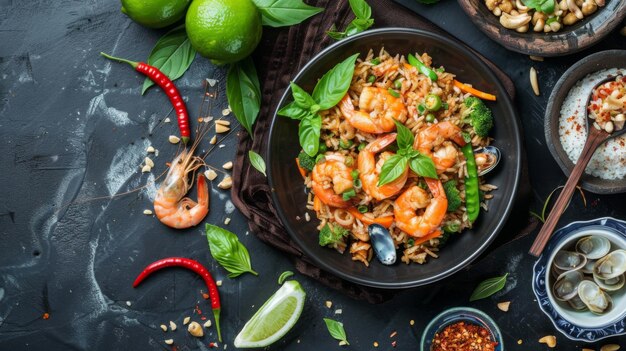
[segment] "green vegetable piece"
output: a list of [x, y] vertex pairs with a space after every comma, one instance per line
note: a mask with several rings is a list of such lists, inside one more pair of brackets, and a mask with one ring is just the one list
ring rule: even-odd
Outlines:
[[425, 121], [429, 123], [430, 123], [434, 122], [436, 118], [434, 114], [430, 113], [425, 116]]
[[285, 280], [294, 275], [295, 274], [291, 271], [285, 271], [279, 276], [278, 280], [278, 284], [281, 285], [285, 282]]
[[302, 151], [298, 156], [298, 160], [300, 167], [308, 171], [312, 171], [314, 166], [316, 162], [315, 158], [312, 157]]
[[358, 151], [361, 151], [368, 145], [364, 143], [360, 143], [358, 147]]
[[456, 180], [451, 180], [443, 183], [443, 187], [448, 201], [448, 206], [447, 211], [452, 212], [456, 211], [462, 204], [462, 200], [460, 195], [460, 191], [458, 189]]
[[461, 135], [463, 139], [466, 143], [470, 143], [472, 138], [471, 137], [470, 133], [463, 131], [462, 130]]
[[488, 297], [503, 289], [506, 284], [506, 280], [508, 276], [508, 272], [504, 276], [491, 278], [484, 281], [479, 284], [475, 289], [470, 297], [470, 301], [474, 301]]
[[251, 136], [253, 135], [252, 130], [260, 109], [261, 97], [260, 85], [255, 67], [251, 57], [247, 57], [246, 59], [230, 65], [227, 78], [226, 90], [228, 101], [235, 116], [238, 121]]
[[407, 241], [408, 246], [410, 247], [414, 246], [415, 242], [413, 238], [409, 238]]
[[453, 220], [445, 223], [445, 224], [443, 227], [444, 232], [452, 233], [456, 233], [460, 232], [461, 228], [461, 222], [458, 220]]
[[360, 179], [355, 179], [353, 182], [354, 187], [360, 189], [362, 187], [362, 183]]
[[357, 169], [351, 171], [351, 176], [353, 179], [354, 180], [358, 179], [359, 175], [359, 170]]
[[324, 142], [320, 142], [319, 147], [319, 148], [318, 152], [321, 153], [325, 153], [327, 151], [327, 147], [325, 143]]
[[398, 89], [398, 90], [402, 88], [402, 78], [399, 78], [394, 81], [394, 88]]
[[437, 174], [435, 165], [431, 158], [422, 154], [418, 154], [412, 158], [409, 164], [410, 167], [414, 172], [423, 177], [438, 179], [438, 175]]
[[259, 274], [252, 269], [248, 251], [235, 234], [229, 231], [211, 224], [206, 224], [206, 234], [211, 254], [216, 261], [225, 269], [229, 272], [228, 277], [233, 278], [245, 273], [250, 273], [256, 275]]
[[348, 201], [349, 200], [355, 196], [356, 196], [356, 194], [355, 189], [351, 189], [349, 190], [348, 190], [342, 194], [342, 197], [344, 201]]
[[315, 159], [315, 163], [324, 162], [325, 160], [325, 155], [321, 154], [318, 154]]
[[267, 177], [266, 170], [266, 165], [264, 160], [261, 155], [251, 150], [250, 149], [248, 154], [252, 166], [266, 177]]
[[427, 109], [431, 111], [438, 111], [442, 106], [442, 102], [441, 98], [437, 95], [433, 94], [428, 94], [425, 98], [424, 104], [426, 108]]
[[449, 108], [449, 104], [447, 102], [443, 102], [442, 104], [442, 108], [446, 110]]
[[370, 61], [373, 65], [379, 65], [381, 62], [379, 58], [375, 58]]
[[354, 166], [355, 161], [353, 157], [351, 156], [346, 156], [345, 158], [345, 162], [344, 162], [346, 166], [350, 167]]
[[357, 208], [357, 210], [361, 213], [367, 213], [369, 210], [367, 206], [365, 205], [359, 205]]
[[[171, 30], [158, 40], [151, 52], [147, 60], [148, 64], [157, 68], [164, 74], [173, 81], [181, 77], [187, 71], [194, 59], [196, 54], [196, 50], [192, 46], [187, 36], [185, 26], [181, 25]], [[151, 79], [147, 78], [144, 81], [141, 94], [143, 95], [154, 83]]]
[[419, 104], [417, 107], [417, 109], [419, 113], [419, 114], [423, 114], [426, 110], [426, 106], [422, 104]]
[[349, 345], [344, 327], [343, 328], [343, 323], [328, 318], [324, 318], [324, 321], [329, 332], [331, 336], [335, 339], [343, 342], [347, 345]]
[[391, 88], [389, 88], [388, 91], [389, 94], [396, 98], [399, 98], [400, 97], [400, 93], [395, 90]]
[[471, 144], [467, 144], [461, 148], [466, 160], [467, 173], [465, 179], [465, 203], [469, 221], [473, 223], [478, 217], [480, 210], [480, 206], [479, 183], [477, 167]]
[[369, 75], [367, 78], [367, 82], [370, 83], [374, 83], [376, 81], [376, 77], [373, 75]]
[[321, 230], [319, 234], [319, 246], [325, 246], [338, 243], [346, 236], [349, 234], [349, 231], [342, 227], [338, 225], [333, 226], [327, 223]]
[[464, 100], [462, 107], [462, 115], [464, 120], [468, 121], [478, 136], [484, 137], [488, 136], [489, 132], [492, 128], [494, 123], [494, 119], [491, 110], [486, 106], [482, 100], [474, 96], [470, 96]]
[[300, 0], [253, 0], [253, 1], [261, 13], [263, 25], [273, 27], [280, 27], [298, 24], [315, 15], [323, 11], [323, 8], [314, 7], [306, 4]]
[[419, 71], [423, 74], [427, 76], [433, 81], [437, 81], [438, 77], [436, 73], [431, 69], [426, 66], [418, 59], [412, 54], [409, 54], [408, 57], [409, 64], [418, 68]]
[[348, 149], [353, 145], [353, 141], [352, 140], [348, 140], [340, 139], [339, 144], [340, 148], [344, 149]]

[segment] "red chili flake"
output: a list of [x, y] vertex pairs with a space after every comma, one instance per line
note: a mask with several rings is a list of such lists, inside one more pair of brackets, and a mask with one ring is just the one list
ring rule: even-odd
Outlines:
[[199, 307], [197, 304], [194, 310], [194, 312], [198, 314], [199, 315], [203, 314], [202, 313], [202, 312]]
[[217, 348], [218, 346], [219, 345], [215, 342], [210, 342], [208, 346], [211, 348]]
[[395, 348], [397, 344], [397, 341], [393, 341], [391, 344], [393, 348], [394, 347]]
[[47, 312], [43, 314], [42, 317], [44, 320], [50, 319], [48, 318], [50, 317], [49, 312], [48, 314]]
[[202, 295], [205, 300], [208, 299], [209, 299], [209, 294], [205, 293], [202, 294]]
[[435, 334], [432, 344], [431, 351], [457, 350], [461, 351], [494, 351], [499, 342], [491, 341], [491, 333], [483, 327], [478, 325], [462, 322], [459, 322], [449, 325], [440, 332]]
[[205, 316], [201, 316], [201, 318], [200, 319], [204, 321], [207, 319]]

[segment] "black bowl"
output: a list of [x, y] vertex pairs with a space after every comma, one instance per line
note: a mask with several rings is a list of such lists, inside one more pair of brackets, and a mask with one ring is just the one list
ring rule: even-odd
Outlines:
[[[478, 256], [497, 235], [508, 217], [517, 191], [521, 168], [521, 139], [519, 123], [512, 103], [503, 86], [491, 70], [480, 59], [464, 46], [438, 35], [419, 30], [400, 28], [386, 28], [364, 32], [340, 41], [321, 52], [306, 65], [293, 80], [310, 93], [317, 80], [334, 65], [358, 51], [364, 56], [371, 48], [376, 52], [382, 47], [392, 54], [404, 54], [427, 51], [433, 58], [434, 64], [444, 66], [448, 72], [454, 72], [461, 81], [471, 83], [478, 89], [496, 93], [499, 102], [490, 104], [496, 118], [496, 125], [492, 134], [495, 139], [494, 143], [503, 152], [503, 159], [497, 169], [488, 175], [488, 182], [498, 186], [489, 205], [489, 212], [481, 214], [472, 230], [467, 230], [453, 240], [442, 250], [439, 259], [431, 259], [425, 265], [398, 263], [392, 266], [384, 266], [373, 258], [369, 268], [358, 262], [353, 262], [347, 252], [341, 255], [334, 250], [318, 246], [318, 221], [313, 218], [309, 223], [303, 219], [307, 200], [306, 189], [294, 161], [300, 149], [298, 138], [298, 121], [274, 115], [266, 155], [269, 183], [271, 187], [275, 207], [282, 222], [292, 237], [319, 267], [349, 281], [364, 285], [383, 288], [405, 288], [427, 284], [444, 278], [460, 270]], [[288, 88], [283, 96], [278, 109], [292, 101], [291, 92]]]
[[563, 27], [560, 31], [548, 33], [536, 33], [531, 29], [526, 33], [519, 33], [514, 30], [504, 28], [499, 21], [499, 17], [495, 16], [487, 7], [484, 0], [458, 0], [459, 4], [477, 27], [493, 40], [510, 50], [525, 54], [545, 57], [566, 55], [580, 51], [600, 41], [621, 23], [626, 17], [626, 0], [607, 0], [605, 6], [599, 8], [595, 13], [572, 25]]

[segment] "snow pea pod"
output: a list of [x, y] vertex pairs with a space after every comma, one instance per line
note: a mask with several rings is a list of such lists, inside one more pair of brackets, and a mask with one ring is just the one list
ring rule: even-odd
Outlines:
[[465, 194], [466, 208], [468, 215], [469, 222], [474, 222], [478, 217], [480, 210], [479, 183], [477, 167], [471, 143], [469, 143], [462, 147], [462, 151], [466, 159], [467, 174], [465, 178]]

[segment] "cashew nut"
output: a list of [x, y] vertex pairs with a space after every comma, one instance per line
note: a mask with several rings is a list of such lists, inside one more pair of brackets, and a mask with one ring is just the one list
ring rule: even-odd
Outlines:
[[205, 334], [204, 333], [200, 324], [194, 321], [195, 322], [191, 322], [188, 327], [188, 332], [192, 335], [196, 337], [201, 337]]
[[512, 29], [516, 29], [524, 26], [530, 22], [532, 18], [531, 16], [525, 13], [514, 16], [507, 13], [502, 13], [500, 18], [500, 22], [505, 28]]
[[493, 14], [497, 16], [500, 16], [502, 14], [502, 10], [498, 7], [497, 7], [493, 10]]
[[561, 0], [558, 5], [559, 8], [564, 11], [567, 10], [568, 10], [567, 0]]
[[596, 11], [598, 7], [595, 1], [596, 0], [585, 0], [582, 5], [581, 10], [582, 14], [586, 16], [590, 15]]
[[499, 7], [503, 12], [510, 13], [514, 8], [512, 1], [508, 0], [503, 0], [499, 5]]
[[547, 17], [544, 13], [539, 11], [535, 11], [532, 18], [532, 24], [534, 25], [541, 19], [543, 19], [544, 21], [548, 18]]
[[486, 3], [487, 8], [491, 11], [492, 11], [499, 5], [500, 1], [498, 0], [486, 0], [485, 5]]
[[548, 33], [552, 31], [551, 27], [549, 26], [551, 25], [545, 24], [543, 28], [543, 31], [546, 33]]
[[578, 19], [582, 19], [585, 17], [584, 16], [582, 12], [576, 3], [575, 0], [566, 0], [567, 2], [568, 9], [575, 14], [575, 15]]
[[549, 25], [552, 30], [552, 31], [556, 32], [560, 30], [561, 28], [561, 23], [557, 22], [559, 21], [555, 21], [549, 24]]
[[522, 33], [526, 33], [529, 29], [529, 24], [526, 24], [516, 29], [517, 32]]
[[[532, 29], [536, 32], [542, 32], [545, 24], [545, 20], [543, 18], [539, 18], [536, 22], [534, 28]], [[538, 13], [537, 11], [536, 13]]]
[[573, 12], [569, 12], [563, 17], [562, 21], [564, 25], [572, 25], [580, 20], [579, 19]]
[[529, 10], [529, 8], [523, 4], [521, 0], [516, 0], [515, 5], [516, 8], [521, 12], [528, 12]]

